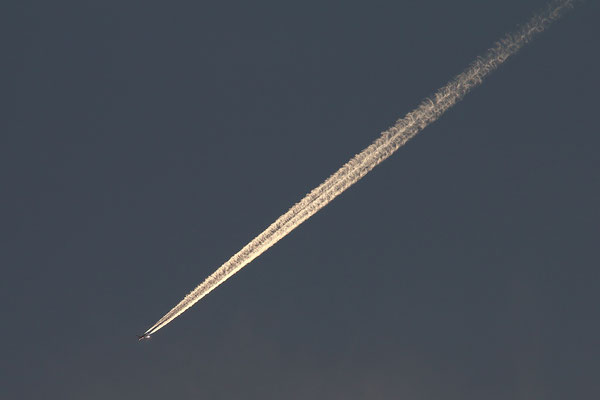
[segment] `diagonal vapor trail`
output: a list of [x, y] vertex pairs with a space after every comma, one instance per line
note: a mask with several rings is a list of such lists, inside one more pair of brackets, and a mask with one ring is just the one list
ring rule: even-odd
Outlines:
[[375, 167], [390, 156], [400, 147], [458, 102], [472, 89], [478, 86], [484, 79], [507, 59], [549, 26], [553, 22], [560, 18], [563, 12], [574, 4], [574, 0], [554, 0], [541, 12], [535, 15], [524, 25], [514, 32], [508, 34], [474, 62], [464, 71], [439, 90], [431, 97], [422, 102], [418, 107], [381, 134], [374, 142], [354, 157], [326, 180], [302, 199], [226, 262], [145, 332], [145, 335], [153, 334], [176, 318], [182, 313], [272, 246], [306, 220], [359, 180]]

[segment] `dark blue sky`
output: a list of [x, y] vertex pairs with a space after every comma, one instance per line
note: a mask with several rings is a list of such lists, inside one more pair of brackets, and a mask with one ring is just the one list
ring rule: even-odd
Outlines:
[[4, 399], [315, 398], [504, 399], [599, 397], [599, 319], [600, 160], [597, 116], [600, 66], [598, 2], [582, 3], [497, 71], [470, 95], [351, 189], [143, 345], [135, 339], [201, 281], [300, 198], [509, 31], [546, 4], [545, 0], [432, 1], [410, 2], [160, 2], [102, 1], [17, 2], [3, 11], [3, 79], [0, 148], [0, 242], [2, 334], [0, 397]]

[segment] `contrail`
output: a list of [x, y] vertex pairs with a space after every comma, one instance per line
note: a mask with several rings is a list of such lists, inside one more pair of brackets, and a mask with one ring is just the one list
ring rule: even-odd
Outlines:
[[573, 5], [574, 0], [554, 0], [545, 9], [516, 31], [508, 34], [460, 74], [439, 90], [431, 97], [422, 102], [417, 108], [398, 121], [370, 145], [354, 157], [320, 185], [308, 194], [226, 262], [144, 333], [153, 334], [176, 318], [226, 280], [260, 255], [310, 217], [359, 180], [427, 126], [438, 119], [443, 113], [454, 105], [472, 89], [476, 87], [492, 72], [500, 66], [503, 62], [559, 18], [565, 10]]

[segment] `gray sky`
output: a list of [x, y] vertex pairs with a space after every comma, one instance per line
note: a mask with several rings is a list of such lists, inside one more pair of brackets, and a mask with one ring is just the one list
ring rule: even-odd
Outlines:
[[4, 11], [3, 118], [0, 139], [0, 253], [3, 326], [0, 365], [0, 397], [14, 399], [199, 398], [314, 398], [501, 399], [598, 397], [599, 278], [600, 198], [597, 114], [600, 66], [598, 2], [583, 3], [512, 59], [449, 112], [348, 191], [146, 343], [140, 344], [135, 338], [221, 264], [305, 194], [514, 27], [530, 18], [546, 1], [429, 1], [413, 2], [184, 3], [144, 2], [19, 2]]

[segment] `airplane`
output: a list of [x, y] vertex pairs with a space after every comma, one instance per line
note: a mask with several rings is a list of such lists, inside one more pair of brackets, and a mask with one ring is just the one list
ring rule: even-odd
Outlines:
[[137, 335], [138, 339], [138, 341], [142, 341], [145, 340], [150, 339], [150, 334], [143, 334], [141, 335]]

